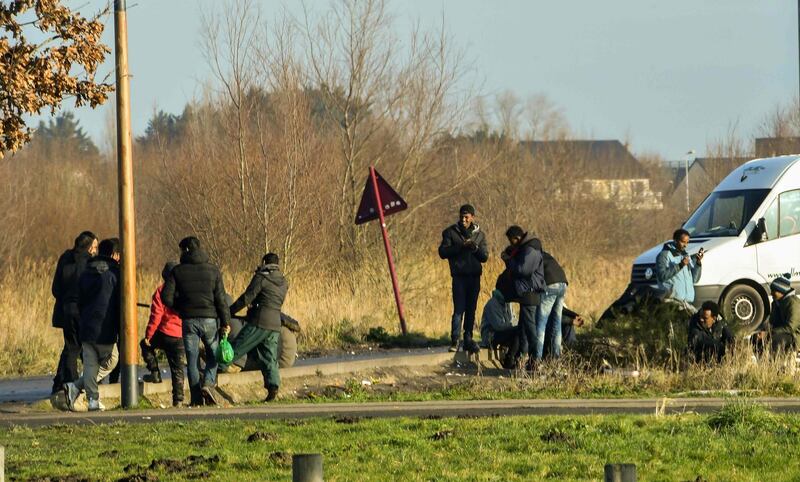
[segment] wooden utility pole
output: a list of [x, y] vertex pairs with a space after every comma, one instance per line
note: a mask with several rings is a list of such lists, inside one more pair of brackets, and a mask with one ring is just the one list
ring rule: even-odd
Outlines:
[[116, 95], [118, 178], [119, 230], [122, 244], [121, 275], [120, 333], [121, 337], [120, 371], [121, 377], [121, 402], [123, 409], [138, 406], [138, 382], [137, 377], [138, 345], [136, 306], [137, 300], [136, 280], [135, 221], [132, 157], [132, 140], [130, 116], [130, 101], [127, 35], [126, 0], [115, 0], [114, 6], [115, 26]]

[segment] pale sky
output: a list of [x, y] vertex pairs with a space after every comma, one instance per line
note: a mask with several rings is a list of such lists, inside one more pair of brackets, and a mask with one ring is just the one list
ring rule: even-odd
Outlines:
[[[753, 135], [761, 120], [780, 103], [788, 103], [798, 92], [798, 59], [797, 2], [786, 0], [605, 0], [509, 0], [505, 1], [455, 0], [399, 0], [389, 4], [397, 17], [397, 35], [403, 38], [416, 18], [424, 25], [436, 26], [443, 16], [447, 32], [472, 62], [469, 80], [478, 83], [489, 101], [498, 93], [509, 89], [521, 98], [540, 93], [562, 108], [570, 124], [583, 138], [628, 139], [634, 152], [656, 152], [669, 159], [680, 159], [689, 148], [702, 155], [708, 142], [723, 136], [734, 123], [742, 135]], [[128, 22], [134, 134], [142, 133], [154, 108], [180, 114], [186, 102], [199, 94], [199, 83], [210, 76], [199, 47], [202, 3], [196, 0], [129, 0]], [[93, 112], [87, 108], [75, 111], [85, 129], [102, 145], [109, 113], [105, 107]], [[284, 3], [290, 10], [300, 11], [300, 1], [262, 1], [265, 16], [274, 16]], [[310, 9], [322, 9], [329, 4], [322, 0], [307, 0]], [[91, 0], [88, 10], [106, 2]], [[105, 35], [110, 43], [112, 31], [110, 24]], [[110, 72], [114, 62], [108, 62], [104, 72]], [[227, 0], [218, 0], [218, 5], [233, 4]]]

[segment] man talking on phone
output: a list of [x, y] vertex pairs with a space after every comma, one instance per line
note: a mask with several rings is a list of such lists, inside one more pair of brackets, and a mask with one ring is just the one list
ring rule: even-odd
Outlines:
[[468, 203], [459, 208], [459, 221], [443, 231], [441, 244], [438, 249], [439, 256], [443, 259], [447, 258], [452, 278], [452, 291], [454, 308], [451, 323], [451, 352], [457, 351], [463, 321], [463, 350], [472, 352], [480, 350], [473, 340], [473, 330], [478, 297], [480, 290], [480, 279], [482, 272], [482, 264], [488, 260], [488, 250], [485, 236], [475, 221], [475, 208]]
[[656, 275], [659, 286], [667, 292], [667, 301], [677, 303], [685, 310], [693, 314], [697, 311], [692, 304], [695, 298], [694, 284], [698, 282], [701, 276], [704, 251], [702, 248], [696, 255], [690, 256], [686, 251], [691, 236], [685, 229], [678, 229], [673, 234], [673, 240], [664, 245], [656, 260]]

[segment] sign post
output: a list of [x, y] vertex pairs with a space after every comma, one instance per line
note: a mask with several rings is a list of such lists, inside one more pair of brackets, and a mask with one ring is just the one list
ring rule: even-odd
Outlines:
[[356, 224], [362, 224], [371, 220], [379, 219], [394, 292], [402, 334], [407, 334], [407, 329], [392, 252], [385, 221], [385, 216], [407, 209], [407, 204], [399, 195], [377, 172], [374, 167], [370, 165], [370, 172], [360, 204], [356, 218]]

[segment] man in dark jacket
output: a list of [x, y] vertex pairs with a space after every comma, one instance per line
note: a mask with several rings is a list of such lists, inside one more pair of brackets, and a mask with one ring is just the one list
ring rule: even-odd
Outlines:
[[715, 359], [718, 363], [734, 344], [734, 336], [725, 323], [719, 316], [719, 306], [710, 300], [702, 304], [700, 311], [691, 316], [688, 327], [688, 346], [697, 362], [707, 363]]
[[268, 392], [265, 402], [271, 402], [276, 398], [280, 384], [278, 361], [278, 347], [281, 325], [281, 309], [288, 291], [288, 282], [280, 271], [278, 254], [268, 253], [263, 258], [246, 290], [230, 307], [230, 314], [234, 315], [243, 308], [248, 307], [247, 322], [233, 342], [234, 360], [254, 350], [258, 358], [264, 381], [264, 387]]
[[[216, 384], [217, 366], [215, 354], [219, 341], [219, 330], [228, 328], [230, 316], [221, 273], [216, 266], [210, 263], [208, 256], [201, 248], [200, 241], [195, 237], [186, 237], [179, 244], [181, 255], [180, 264], [172, 269], [165, 283], [161, 294], [164, 305], [175, 310], [182, 320], [183, 339], [187, 360], [187, 369], [190, 387], [191, 405], [200, 405], [204, 402], [213, 406], [217, 403], [214, 388]], [[198, 366], [200, 344], [201, 340], [205, 349], [205, 365], [204, 376], [202, 382]]]
[[84, 231], [75, 239], [73, 248], [64, 252], [58, 260], [51, 288], [55, 301], [52, 319], [53, 327], [62, 329], [64, 344], [54, 379], [51, 393], [55, 394], [63, 388], [64, 383], [77, 379], [79, 375], [77, 365], [77, 361], [81, 352], [81, 346], [78, 336], [78, 324], [79, 320], [78, 297], [79, 292], [78, 281], [89, 259], [97, 254], [98, 244], [97, 238], [92, 232]]
[[[120, 273], [119, 269], [120, 251], [120, 241], [116, 238], [103, 240], [99, 245], [99, 254], [89, 261], [79, 280], [79, 336], [82, 346], [84, 370], [78, 384], [78, 389], [85, 388], [90, 411], [105, 410], [100, 402], [97, 380], [101, 366], [107, 366], [114, 353], [119, 334], [120, 324]], [[69, 383], [68, 399], [74, 400], [71, 394], [72, 388]]]
[[453, 312], [451, 324], [451, 346], [450, 351], [457, 351], [463, 319], [463, 339], [465, 349], [471, 351], [478, 350], [473, 340], [473, 331], [482, 271], [482, 264], [488, 260], [488, 250], [485, 235], [474, 221], [475, 211], [473, 206], [466, 204], [459, 209], [459, 222], [445, 229], [442, 234], [442, 240], [438, 250], [440, 258], [448, 260], [452, 278]]
[[520, 352], [529, 354], [528, 369], [533, 368], [535, 359], [536, 339], [535, 319], [536, 309], [540, 301], [540, 294], [544, 291], [545, 285], [543, 259], [540, 240], [529, 235], [521, 227], [514, 225], [505, 232], [510, 244], [501, 255], [501, 259], [506, 263], [506, 270], [498, 281], [498, 286], [506, 300], [519, 302], [520, 306], [520, 324], [522, 328], [522, 334]]
[[544, 278], [546, 286], [537, 309], [536, 318], [536, 339], [535, 356], [537, 361], [542, 359], [545, 342], [545, 335], [549, 332], [552, 338], [549, 344], [550, 351], [549, 355], [554, 358], [560, 357], [562, 340], [562, 312], [568, 284], [567, 278], [563, 269], [554, 257], [546, 251], [542, 251]]
[[791, 274], [785, 274], [772, 281], [770, 288], [773, 299], [771, 311], [764, 334], [759, 335], [760, 339], [768, 336], [773, 354], [795, 351], [800, 347], [800, 301], [791, 285]]

